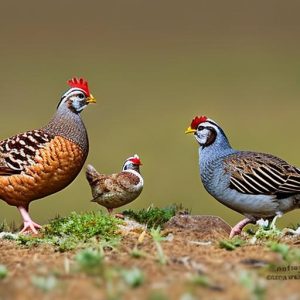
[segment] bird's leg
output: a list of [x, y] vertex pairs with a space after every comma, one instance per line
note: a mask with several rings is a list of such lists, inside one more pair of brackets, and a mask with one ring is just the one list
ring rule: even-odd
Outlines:
[[[114, 213], [114, 217], [122, 219], [124, 219], [124, 215], [119, 213], [115, 214]], [[114, 208], [107, 208], [109, 215], [112, 215], [113, 209]]]
[[41, 227], [40, 225], [32, 221], [28, 212], [28, 208], [27, 208], [20, 206], [18, 208], [20, 212], [23, 219], [24, 226], [20, 233], [26, 233], [30, 231], [31, 231], [35, 234], [38, 234], [38, 231], [35, 229], [40, 229]]
[[230, 235], [229, 237], [231, 238], [235, 236], [235, 235], [239, 235], [242, 231], [242, 230], [246, 225], [250, 223], [254, 223], [254, 220], [249, 218], [246, 218], [244, 219], [235, 225], [231, 230]]

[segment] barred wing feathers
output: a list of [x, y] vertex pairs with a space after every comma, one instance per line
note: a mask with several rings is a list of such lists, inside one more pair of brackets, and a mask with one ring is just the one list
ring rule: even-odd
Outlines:
[[53, 137], [46, 133], [37, 129], [32, 131], [28, 131], [24, 133], [16, 135], [10, 138], [0, 141], [0, 176], [7, 176], [16, 174], [20, 174], [24, 170], [26, 166], [34, 165], [36, 163], [35, 158], [40, 149], [44, 147]]
[[251, 152], [240, 152], [240, 153], [229, 156], [224, 160], [225, 167], [225, 171], [231, 173], [230, 182], [230, 188], [234, 189], [243, 194], [256, 194], [275, 195], [279, 198], [285, 198], [295, 194], [300, 193], [300, 169], [289, 164], [283, 160], [271, 155], [267, 154]]

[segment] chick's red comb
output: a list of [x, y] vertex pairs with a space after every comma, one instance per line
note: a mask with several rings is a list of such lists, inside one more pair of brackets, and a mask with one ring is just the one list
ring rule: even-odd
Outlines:
[[88, 97], [90, 96], [90, 94], [88, 86], [88, 82], [82, 78], [77, 78], [75, 77], [67, 81], [68, 85], [72, 88], [78, 88], [83, 90]]
[[135, 154], [133, 158], [132, 156], [129, 160], [133, 163], [137, 165], [141, 165], [142, 164], [140, 158], [136, 155]]
[[193, 129], [197, 129], [197, 128], [199, 124], [204, 122], [207, 121], [207, 117], [205, 116], [196, 116], [192, 121], [190, 126], [192, 130]]

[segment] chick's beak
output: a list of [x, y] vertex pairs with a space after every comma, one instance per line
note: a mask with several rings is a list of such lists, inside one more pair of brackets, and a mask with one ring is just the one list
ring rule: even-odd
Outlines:
[[89, 104], [92, 103], [96, 103], [96, 99], [94, 98], [92, 94], [90, 94], [90, 96], [86, 98], [86, 102]]
[[196, 130], [191, 128], [191, 125], [190, 128], [189, 126], [185, 132], [185, 134], [194, 133], [196, 132]]

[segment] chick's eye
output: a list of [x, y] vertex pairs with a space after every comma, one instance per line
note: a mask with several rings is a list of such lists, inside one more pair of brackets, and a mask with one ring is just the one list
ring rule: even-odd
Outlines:
[[200, 131], [204, 129], [206, 127], [202, 126], [199, 126], [197, 130]]
[[84, 95], [83, 94], [79, 94], [79, 98], [82, 99], [84, 98]]

